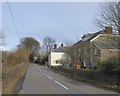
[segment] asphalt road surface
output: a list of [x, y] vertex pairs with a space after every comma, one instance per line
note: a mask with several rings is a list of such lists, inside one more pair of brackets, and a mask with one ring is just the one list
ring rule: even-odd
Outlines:
[[28, 68], [28, 69], [25, 80], [23, 86], [22, 90], [18, 93], [21, 94], [117, 94], [117, 93], [110, 91], [99, 88], [96, 87], [89, 84], [83, 83], [84, 82], [79, 82], [75, 80], [69, 78], [53, 72], [50, 68], [41, 66], [34, 64], [30, 64]]

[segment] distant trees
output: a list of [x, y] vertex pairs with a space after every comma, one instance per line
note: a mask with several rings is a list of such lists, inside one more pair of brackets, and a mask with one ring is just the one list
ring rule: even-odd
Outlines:
[[98, 18], [97, 16], [95, 23], [96, 21], [97, 26], [103, 29], [107, 26], [112, 26], [115, 31], [119, 34], [120, 34], [120, 2], [105, 2], [107, 3], [103, 3], [101, 4], [101, 8], [100, 13]]
[[34, 56], [38, 55], [39, 54], [40, 44], [37, 40], [31, 37], [24, 37], [26, 38], [22, 38], [20, 41], [20, 44], [18, 45], [18, 49], [21, 49], [19, 48], [23, 49], [27, 49], [28, 55], [29, 53], [29, 61], [32, 62], [34, 61]]
[[48, 53], [52, 51], [54, 47], [55, 41], [55, 39], [51, 37], [47, 36], [48, 37], [45, 37], [43, 41], [43, 45], [45, 48], [47, 52]]
[[26, 38], [22, 38], [20, 41], [20, 44], [17, 46], [20, 47], [25, 48], [30, 51], [33, 52], [37, 53], [39, 51], [40, 47], [40, 43], [35, 39], [31, 37], [24, 37]]
[[46, 65], [46, 62], [48, 62], [48, 55], [44, 55], [46, 56], [43, 56], [40, 62], [40, 65]]

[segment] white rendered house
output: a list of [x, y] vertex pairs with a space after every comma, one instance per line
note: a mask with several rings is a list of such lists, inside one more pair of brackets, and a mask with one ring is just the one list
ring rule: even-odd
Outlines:
[[48, 66], [60, 66], [64, 65], [60, 63], [59, 60], [66, 58], [65, 55], [65, 53], [63, 52], [51, 52], [48, 56]]

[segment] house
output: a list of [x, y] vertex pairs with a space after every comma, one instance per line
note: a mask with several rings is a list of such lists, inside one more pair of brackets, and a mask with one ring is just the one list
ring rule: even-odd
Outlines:
[[48, 66], [62, 66], [61, 62], [60, 64], [59, 61], [60, 59], [64, 58], [64, 54], [66, 53], [62, 52], [51, 52], [48, 56]]
[[119, 43], [120, 36], [119, 35], [107, 34], [100, 34], [97, 36], [98, 37], [91, 40], [90, 39], [91, 46], [92, 44], [91, 49], [91, 62], [92, 66], [97, 66], [95, 65], [99, 62], [104, 62], [115, 56], [118, 56], [118, 53], [120, 53], [120, 46], [118, 46], [120, 42]]
[[67, 60], [68, 58], [67, 54], [65, 53], [65, 49], [68, 48], [62, 45], [64, 44], [61, 44], [61, 46], [57, 48], [57, 47], [51, 52], [49, 53], [48, 58], [48, 66], [63, 66], [62, 60]]
[[74, 64], [80, 64], [81, 67], [89, 68], [93, 67], [97, 65], [98, 59], [103, 62], [107, 60], [113, 56], [117, 55], [120, 50], [118, 44], [119, 46], [118, 42], [119, 43], [120, 36], [118, 35], [113, 34], [112, 29], [112, 27], [107, 27], [103, 30], [98, 32], [92, 34], [92, 33], [85, 34], [80, 41], [79, 41], [72, 46], [73, 57], [72, 59], [74, 60], [72, 60]]

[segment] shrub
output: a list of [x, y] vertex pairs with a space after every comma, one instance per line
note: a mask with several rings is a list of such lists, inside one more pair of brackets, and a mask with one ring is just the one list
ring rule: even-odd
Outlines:
[[119, 72], [120, 74], [120, 61], [119, 63], [120, 59], [120, 56], [116, 57], [118, 56], [111, 58], [107, 61], [103, 63], [105, 64], [102, 64], [102, 67], [103, 73], [111, 75], [118, 75]]

